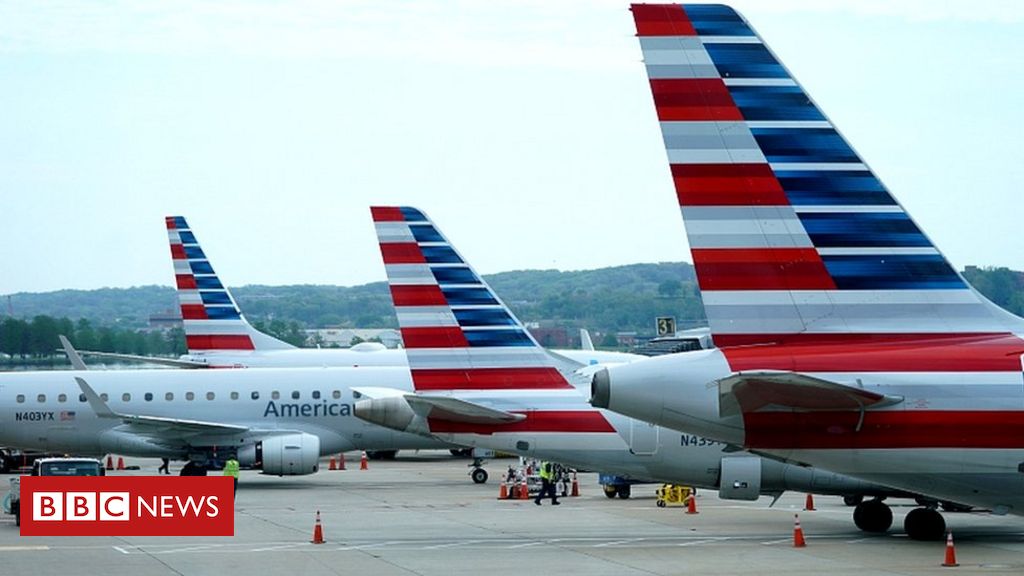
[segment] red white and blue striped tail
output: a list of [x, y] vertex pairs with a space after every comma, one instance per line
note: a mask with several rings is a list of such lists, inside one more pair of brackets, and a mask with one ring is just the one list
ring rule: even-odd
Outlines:
[[819, 339], [821, 335], [972, 335], [1022, 331], [1021, 320], [999, 309], [971, 288], [931, 242], [743, 18], [730, 7], [719, 5], [633, 5], [632, 9], [675, 186], [710, 327], [718, 346], [798, 340], [797, 334]]
[[256, 330], [245, 319], [227, 288], [222, 284], [183, 216], [170, 216], [165, 218], [168, 234], [178, 296], [189, 353], [207, 353], [216, 351], [269, 350], [294, 348], [288, 344]]
[[422, 211], [409, 207], [371, 207], [372, 214], [403, 339], [416, 390], [567, 389], [571, 387], [564, 374], [576, 368], [553, 356], [543, 349], [475, 271], [464, 260]]

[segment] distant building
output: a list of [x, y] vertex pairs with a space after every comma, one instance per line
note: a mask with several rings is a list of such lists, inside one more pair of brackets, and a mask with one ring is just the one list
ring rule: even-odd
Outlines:
[[378, 340], [388, 348], [399, 348], [402, 342], [400, 333], [394, 329], [361, 329], [339, 328], [329, 328], [325, 329], [309, 329], [305, 330], [308, 345], [315, 345], [319, 339], [320, 345], [324, 347], [336, 347], [347, 348], [352, 345], [353, 340], [358, 339], [362, 341]]
[[627, 332], [619, 332], [616, 334], [616, 338], [620, 346], [633, 347], [637, 342], [637, 332], [633, 331]]
[[563, 327], [546, 327], [532, 326], [527, 329], [540, 345], [547, 348], [569, 348], [569, 338], [567, 330]]
[[169, 330], [175, 328], [179, 328], [183, 326], [180, 310], [166, 310], [149, 315], [148, 323], [149, 329], [160, 330]]

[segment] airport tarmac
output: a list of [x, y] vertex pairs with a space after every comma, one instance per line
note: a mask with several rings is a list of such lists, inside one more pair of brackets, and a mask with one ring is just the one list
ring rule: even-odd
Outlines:
[[[959, 568], [941, 568], [945, 544], [909, 541], [898, 529], [886, 535], [869, 535], [854, 528], [851, 509], [836, 497], [815, 497], [816, 511], [803, 512], [804, 494], [787, 494], [771, 509], [768, 497], [756, 502], [722, 501], [711, 490], [699, 493], [699, 515], [687, 515], [682, 507], [657, 508], [651, 486], [637, 486], [631, 499], [606, 499], [593, 473], [580, 475], [582, 497], [562, 499], [562, 506], [536, 505], [531, 501], [498, 501], [495, 479], [513, 460], [498, 459], [487, 464], [493, 480], [481, 486], [470, 482], [466, 460], [435, 452], [402, 452], [396, 461], [371, 461], [368, 471], [359, 471], [355, 453], [350, 453], [346, 471], [323, 471], [312, 476], [277, 478], [244, 471], [237, 495], [235, 537], [205, 538], [70, 538], [20, 537], [12, 516], [0, 515], [0, 573], [145, 575], [184, 574], [248, 575], [301, 574], [476, 576], [571, 573], [588, 575], [751, 574], [932, 574], [945, 570], [990, 574], [1024, 574], [1024, 518], [976, 514], [944, 514], [954, 533]], [[115, 475], [155, 475], [159, 460], [127, 460], [142, 467], [139, 471], [111, 472]], [[793, 514], [799, 512], [808, 547], [792, 548]], [[326, 544], [310, 544], [316, 511], [321, 512]], [[913, 502], [893, 501], [897, 529]]]

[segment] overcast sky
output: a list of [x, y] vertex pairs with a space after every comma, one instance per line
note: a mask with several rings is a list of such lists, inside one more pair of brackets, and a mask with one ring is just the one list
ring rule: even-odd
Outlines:
[[[425, 210], [482, 273], [529, 268], [582, 269], [641, 262], [690, 260], [627, 1], [319, 1], [287, 2], [0, 1], [0, 293], [173, 283], [163, 216], [186, 215], [214, 265], [228, 285], [317, 283], [349, 285], [385, 279], [368, 210], [370, 204], [411, 204]], [[1024, 268], [1024, 105], [1024, 2], [775, 1], [734, 2], [957, 269], [970, 264]]]

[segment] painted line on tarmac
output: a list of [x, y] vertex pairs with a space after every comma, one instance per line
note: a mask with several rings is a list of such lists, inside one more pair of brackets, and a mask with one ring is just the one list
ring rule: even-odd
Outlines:
[[646, 539], [644, 538], [632, 538], [628, 539], [616, 540], [599, 544], [593, 545], [594, 548], [612, 547], [624, 544], [628, 544], [637, 543]]
[[28, 545], [24, 546], [0, 546], [0, 552], [15, 551], [37, 551], [50, 550], [50, 547], [46, 545], [35, 545], [33, 546]]
[[119, 546], [112, 546], [113, 549], [123, 554], [128, 555], [130, 554], [130, 552]]
[[535, 546], [549, 544], [545, 541], [535, 541], [533, 542], [529, 542], [521, 544], [511, 545], [506, 548], [508, 549], [520, 549]]
[[467, 540], [467, 541], [444, 543], [446, 544], [441, 544], [423, 547], [422, 550], [435, 550], [459, 546], [475, 544], [485, 542], [480, 540]]

